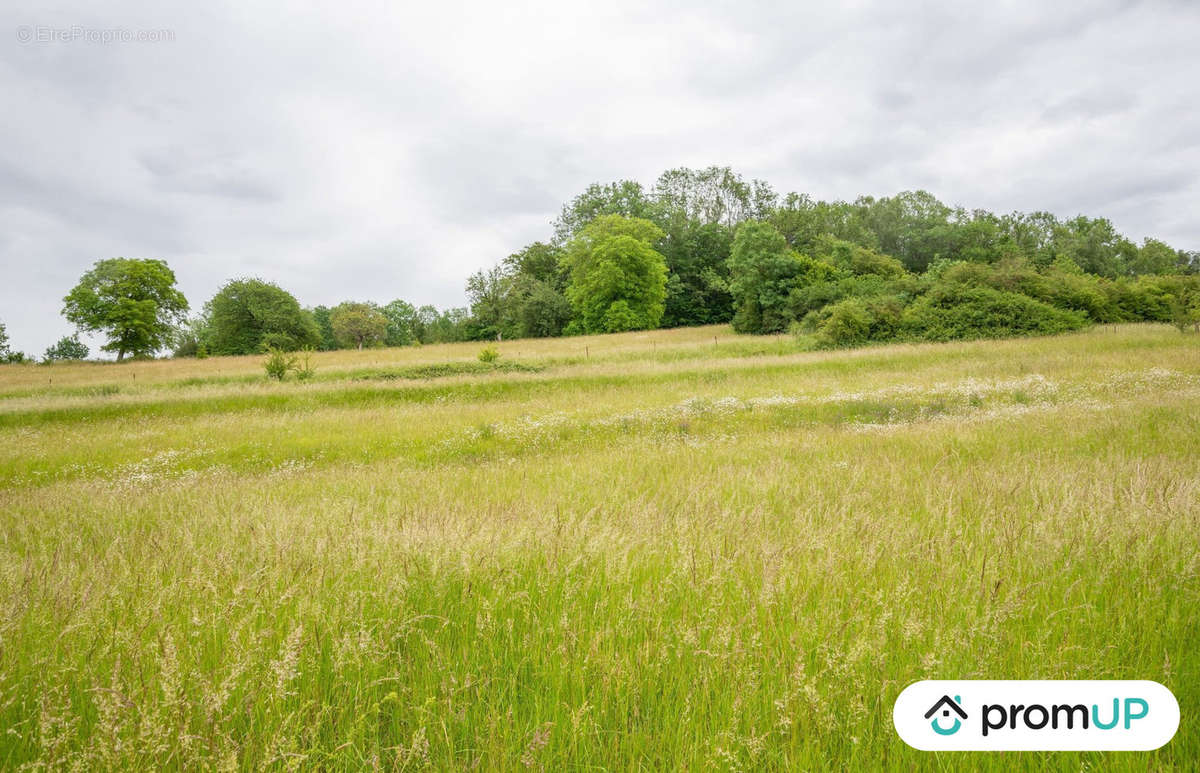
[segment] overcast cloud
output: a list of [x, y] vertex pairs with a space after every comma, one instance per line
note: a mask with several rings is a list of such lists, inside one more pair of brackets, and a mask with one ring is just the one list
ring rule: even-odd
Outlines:
[[[8, 9], [0, 50], [0, 262], [0, 314], [15, 347], [34, 355], [73, 328], [60, 316], [61, 298], [95, 260], [116, 256], [165, 258], [196, 309], [229, 277], [248, 275], [274, 280], [309, 306], [354, 299], [464, 305], [464, 278], [534, 240], [547, 238], [560, 205], [591, 183], [632, 177], [648, 185], [667, 167], [719, 165], [825, 199], [925, 188], [949, 203], [1003, 212], [1018, 209], [1107, 216], [1130, 238], [1156, 236], [1181, 249], [1200, 249], [1200, 4], [1193, 2], [895, 2], [657, 5], [640, 0], [589, 5], [498, 3], [194, 3], [189, 9], [120, 1]], [[46, 28], [169, 30], [173, 41], [38, 40]]]

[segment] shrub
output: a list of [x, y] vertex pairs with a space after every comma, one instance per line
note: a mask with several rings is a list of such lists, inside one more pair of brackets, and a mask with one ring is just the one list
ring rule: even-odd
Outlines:
[[315, 375], [316, 371], [316, 367], [311, 364], [312, 348], [305, 348], [298, 362], [293, 358], [294, 363], [292, 367], [295, 371], [298, 380], [306, 381], [312, 379]]
[[1188, 288], [1181, 291], [1171, 299], [1171, 321], [1181, 332], [1185, 332], [1190, 325], [1195, 332], [1200, 332], [1200, 290], [1193, 288]]
[[899, 260], [854, 243], [828, 236], [818, 239], [813, 251], [815, 257], [841, 270], [857, 275], [875, 275], [892, 278], [901, 276], [906, 273], [903, 265]]
[[281, 381], [286, 377], [287, 373], [295, 367], [297, 358], [277, 348], [270, 348], [267, 353], [267, 357], [264, 366], [268, 378], [275, 380]]
[[901, 319], [900, 333], [909, 338], [936, 341], [978, 338], [1053, 334], [1079, 329], [1088, 322], [1083, 312], [1063, 310], [1020, 294], [999, 291], [984, 287], [969, 287], [957, 284], [938, 284], [906, 309]]
[[823, 348], [832, 348], [859, 345], [869, 340], [874, 317], [866, 304], [859, 298], [850, 298], [828, 307], [828, 315], [817, 331], [817, 344]]
[[478, 353], [478, 360], [483, 363], [495, 363], [500, 357], [500, 353], [493, 347], [486, 347]]

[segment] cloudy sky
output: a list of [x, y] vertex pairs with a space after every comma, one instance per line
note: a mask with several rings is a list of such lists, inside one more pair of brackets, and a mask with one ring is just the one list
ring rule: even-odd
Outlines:
[[[466, 275], [547, 234], [560, 205], [592, 182], [631, 178], [648, 185], [667, 167], [721, 164], [788, 189], [833, 199], [925, 188], [954, 205], [1107, 216], [1131, 238], [1155, 235], [1182, 249], [1200, 249], [1200, 7], [1192, 0], [1133, 2], [915, 2], [657, 4], [645, 2], [312, 3], [204, 2], [180, 8], [118, 0], [106, 3], [54, 3], [7, 9], [0, 47], [0, 262], [0, 314], [15, 347], [36, 354], [72, 328], [60, 315], [62, 297], [93, 261], [113, 256], [165, 258], [196, 309], [229, 277], [247, 275], [273, 279], [308, 305], [352, 299], [462, 305]], [[110, 39], [114, 29], [164, 40]]]

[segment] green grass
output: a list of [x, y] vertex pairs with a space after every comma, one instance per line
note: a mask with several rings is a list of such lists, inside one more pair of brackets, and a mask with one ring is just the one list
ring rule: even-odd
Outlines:
[[[63, 386], [33, 389], [28, 369], [0, 369], [0, 633], [0, 767], [181, 768], [779, 769], [1192, 770], [1200, 746], [1200, 340], [1161, 326], [1115, 326], [1050, 338], [810, 352], [785, 339], [737, 338], [718, 330], [591, 339], [582, 358], [569, 339], [503, 358], [498, 369], [466, 361], [460, 349], [423, 348], [420, 363], [364, 352], [321, 368], [317, 382], [267, 384], [247, 362], [140, 364], [138, 384], [126, 384], [121, 365], [54, 371]], [[1155, 679], [1171, 688], [1181, 703], [1181, 729], [1167, 747], [1152, 753], [932, 754], [908, 749], [892, 731], [891, 706], [902, 687], [922, 678]]]

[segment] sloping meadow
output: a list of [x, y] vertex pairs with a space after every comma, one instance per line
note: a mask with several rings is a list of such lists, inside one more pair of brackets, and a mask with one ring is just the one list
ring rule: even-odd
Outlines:
[[[836, 353], [789, 352], [785, 344], [654, 340], [582, 358], [551, 349], [501, 358], [522, 365], [430, 375], [346, 361], [344, 377], [301, 383], [207, 381], [89, 393], [86, 381], [62, 393], [13, 393], [0, 403], [0, 724], [0, 765], [282, 768], [529, 768], [904, 769], [963, 764], [980, 769], [1188, 769], [1200, 753], [1200, 576], [1200, 344], [1164, 326], [1119, 326], [1042, 339], [883, 347]], [[891, 704], [904, 685], [922, 678], [1153, 678], [1175, 691], [1184, 717], [1174, 742], [1149, 755], [934, 756], [907, 748], [891, 729]]]

